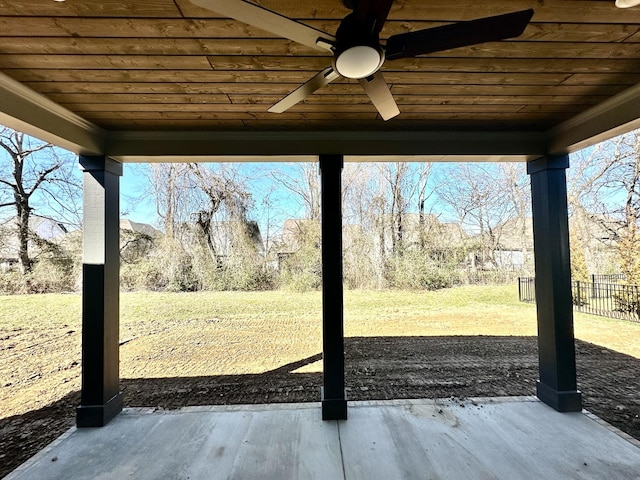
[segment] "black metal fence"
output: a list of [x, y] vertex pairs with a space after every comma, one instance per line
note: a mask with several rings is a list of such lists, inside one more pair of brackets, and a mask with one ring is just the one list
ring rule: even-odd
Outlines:
[[[612, 283], [584, 282], [572, 281], [572, 295], [574, 310], [585, 313], [613, 318], [623, 319], [640, 322], [640, 286]], [[519, 300], [523, 302], [535, 303], [535, 277], [519, 277], [518, 281], [519, 293]]]
[[625, 274], [592, 274], [590, 277], [592, 283], [616, 283], [626, 280]]
[[519, 301], [524, 302], [535, 303], [536, 299], [535, 292], [535, 277], [519, 277], [518, 281]]

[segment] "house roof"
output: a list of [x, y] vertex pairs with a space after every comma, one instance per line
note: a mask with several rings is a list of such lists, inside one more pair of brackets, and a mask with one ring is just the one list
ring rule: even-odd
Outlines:
[[[0, 259], [16, 262], [18, 261], [19, 240], [18, 235], [18, 226], [17, 217], [13, 216], [0, 221]], [[29, 231], [44, 240], [58, 242], [63, 242], [69, 233], [66, 227], [61, 223], [49, 218], [32, 214], [29, 219]], [[28, 248], [33, 249], [34, 245], [31, 244]]]
[[[68, 233], [67, 227], [62, 223], [47, 217], [31, 214], [29, 218], [29, 229], [44, 239], [49, 240], [59, 237]], [[0, 221], [0, 228], [13, 234], [17, 231], [18, 225], [18, 221], [17, 217], [13, 216]]]
[[121, 218], [119, 224], [121, 230], [125, 230], [150, 236], [151, 237], [156, 237], [162, 235], [162, 232], [158, 230], [150, 224], [145, 223], [135, 222], [129, 219]]
[[[370, 155], [417, 155], [432, 160], [529, 160], [548, 153], [564, 153], [636, 127], [640, 90], [640, 8], [617, 9], [613, 0], [490, 0], [476, 3], [467, 0], [395, 1], [380, 36], [383, 42], [392, 34], [532, 8], [535, 14], [522, 35], [516, 39], [442, 51], [415, 58], [386, 61], [381, 70], [401, 111], [398, 117], [383, 122], [356, 80], [338, 79], [284, 113], [268, 113], [269, 107], [332, 63], [330, 53], [302, 45], [199, 7], [187, 0], [119, 1], [0, 0], [0, 122], [80, 153], [109, 155], [120, 161], [175, 160], [231, 156], [236, 160], [263, 155], [295, 157], [338, 152], [357, 158]], [[349, 13], [340, 0], [261, 0], [259, 5], [333, 35], [341, 19]]]

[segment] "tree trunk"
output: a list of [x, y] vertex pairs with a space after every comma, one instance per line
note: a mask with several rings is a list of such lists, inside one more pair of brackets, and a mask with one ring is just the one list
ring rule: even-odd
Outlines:
[[29, 226], [30, 208], [26, 206], [16, 197], [16, 202], [18, 214], [17, 217], [18, 243], [19, 241], [18, 255], [20, 266], [20, 270], [23, 275], [31, 272], [32, 268], [33, 262], [29, 255], [28, 248], [30, 231]]
[[175, 179], [176, 172], [174, 166], [169, 165], [167, 192], [165, 222], [165, 229], [167, 237], [171, 239], [175, 239], [175, 230], [174, 228], [175, 224], [174, 213]]

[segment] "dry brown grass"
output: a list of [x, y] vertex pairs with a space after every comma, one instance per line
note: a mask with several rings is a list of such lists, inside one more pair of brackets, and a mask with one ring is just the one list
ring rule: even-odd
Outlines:
[[[266, 372], [321, 352], [321, 298], [318, 292], [299, 294], [287, 292], [216, 292], [187, 294], [145, 293], [122, 294], [121, 340], [126, 341], [121, 348], [121, 378], [153, 378], [191, 376], [232, 375]], [[32, 295], [26, 296], [0, 297], [0, 418], [23, 413], [46, 405], [79, 388], [80, 358], [80, 297], [73, 295]], [[345, 336], [350, 337], [425, 336], [536, 336], [535, 306], [518, 302], [515, 286], [491, 287], [465, 287], [432, 292], [383, 291], [347, 291], [345, 297]], [[576, 337], [640, 359], [640, 324], [581, 314], [575, 314]], [[301, 371], [321, 371], [321, 362], [305, 366]]]

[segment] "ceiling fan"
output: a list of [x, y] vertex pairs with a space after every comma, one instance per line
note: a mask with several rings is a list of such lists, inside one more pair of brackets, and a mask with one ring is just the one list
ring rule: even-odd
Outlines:
[[388, 16], [393, 0], [343, 0], [343, 4], [354, 11], [342, 20], [334, 36], [301, 23], [245, 0], [189, 0], [194, 4], [219, 14], [242, 22], [310, 47], [331, 52], [333, 56], [333, 65], [326, 68], [270, 108], [269, 112], [282, 113], [301, 101], [323, 86], [341, 77], [357, 79], [373, 104], [385, 121], [401, 113], [380, 70], [385, 61], [417, 56], [444, 50], [516, 37], [522, 34], [535, 12], [531, 9], [394, 35], [388, 38], [384, 46], [380, 43], [379, 34]]

